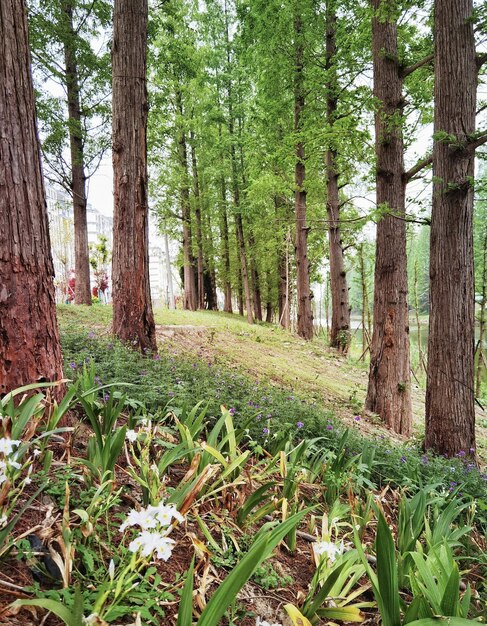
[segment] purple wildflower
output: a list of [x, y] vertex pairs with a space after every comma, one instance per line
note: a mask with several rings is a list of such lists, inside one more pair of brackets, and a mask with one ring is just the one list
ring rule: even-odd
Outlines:
[[69, 365], [69, 367], [73, 370], [77, 369], [77, 366], [75, 362], [70, 362]]
[[300, 429], [304, 427], [304, 423], [302, 421], [298, 421], [296, 425], [298, 429]]
[[269, 429], [267, 428], [263, 428], [262, 431], [263, 435], [268, 435], [269, 433]]
[[232, 416], [235, 415], [236, 411], [236, 409], [232, 407], [232, 408], [229, 409], [229, 412]]

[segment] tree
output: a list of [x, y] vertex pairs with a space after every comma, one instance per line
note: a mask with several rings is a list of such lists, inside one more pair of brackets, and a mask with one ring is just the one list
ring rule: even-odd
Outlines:
[[409, 435], [412, 424], [412, 415], [410, 389], [409, 334], [407, 291], [406, 223], [405, 218], [404, 150], [402, 133], [403, 83], [397, 48], [397, 8], [395, 0], [373, 0], [374, 15], [372, 20], [374, 76], [374, 95], [378, 102], [375, 116], [377, 171], [376, 178], [377, 206], [385, 212], [377, 224], [374, 302], [374, 320], [366, 408], [380, 415], [381, 419], [396, 432]]
[[[107, 25], [110, 14], [109, 4], [104, 0], [95, 3], [82, 0], [35, 0], [31, 6], [32, 47], [39, 87], [37, 97], [38, 108], [40, 112], [43, 154], [49, 169], [49, 177], [64, 187], [73, 199], [76, 283], [75, 288], [75, 303], [91, 305], [90, 277], [87, 224], [87, 180], [95, 172], [108, 145], [108, 124], [109, 118], [107, 102], [109, 56], [93, 49], [93, 42], [100, 34], [101, 28]], [[64, 97], [53, 96], [45, 85], [47, 77], [47, 85], [59, 84], [65, 93]], [[65, 150], [69, 145], [70, 161], [65, 160]]]
[[313, 338], [313, 315], [311, 305], [310, 272], [307, 241], [308, 237], [308, 227], [306, 223], [306, 199], [307, 193], [305, 187], [306, 166], [305, 161], [305, 145], [301, 135], [302, 129], [302, 117], [304, 113], [305, 101], [304, 76], [304, 55], [303, 22], [299, 5], [295, 7], [294, 24], [295, 49], [294, 90], [294, 128], [296, 136], [295, 194], [296, 239], [295, 243], [297, 274], [297, 298], [298, 302], [297, 321], [297, 332], [300, 337], [308, 340]]
[[112, 281], [113, 285], [113, 331], [121, 340], [129, 342], [143, 350], [157, 351], [149, 281], [148, 243], [147, 154], [147, 100], [146, 77], [148, 0], [116, 0], [114, 5], [113, 66], [113, 159], [114, 181], [114, 224]]
[[433, 160], [433, 203], [431, 221], [430, 260], [430, 319], [429, 324], [425, 446], [448, 456], [464, 453], [474, 455], [475, 445], [474, 368], [474, 286], [473, 263], [473, 202], [474, 146], [468, 144], [475, 132], [477, 70], [473, 24], [473, 0], [436, 0], [435, 5], [435, 106]]
[[0, 274], [0, 395], [22, 385], [40, 381], [54, 381], [62, 378], [62, 359], [57, 326], [52, 264], [45, 197], [40, 160], [40, 149], [36, 125], [34, 98], [28, 44], [26, 9], [23, 0], [5, 0], [0, 3], [0, 124], [1, 128], [0, 157]]

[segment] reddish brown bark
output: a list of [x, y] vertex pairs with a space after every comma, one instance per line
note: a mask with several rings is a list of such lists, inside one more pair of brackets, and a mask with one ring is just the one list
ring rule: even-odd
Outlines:
[[[181, 174], [180, 192], [181, 214], [183, 225], [183, 286], [184, 290], [183, 307], [186, 310], [196, 311], [197, 305], [197, 301], [194, 260], [192, 252], [192, 235], [191, 212], [189, 184], [188, 162], [186, 136], [182, 127], [179, 131], [178, 148], [178, 155]], [[181, 122], [184, 118], [184, 114], [181, 91], [177, 87], [176, 94], [176, 103]]]
[[230, 263], [229, 244], [228, 223], [226, 202], [226, 187], [223, 175], [221, 178], [221, 194], [220, 217], [220, 229], [222, 246], [223, 268], [224, 266], [223, 277], [224, 303], [224, 312], [231, 313], [233, 312], [232, 303], [232, 295], [230, 275]]
[[[335, 146], [337, 142], [332, 136], [331, 143], [326, 151], [327, 202], [330, 272], [332, 314], [330, 336], [330, 345], [344, 354], [348, 352], [351, 340], [350, 325], [350, 313], [347, 278], [345, 269], [343, 248], [341, 238], [339, 188], [338, 184], [339, 174], [337, 163], [338, 152]], [[336, 26], [337, 20], [335, 4], [332, 0], [328, 0], [326, 11], [326, 79], [327, 123], [329, 132], [333, 135], [338, 104], [338, 97], [339, 89], [336, 68]]]
[[300, 337], [309, 340], [313, 338], [313, 317], [311, 305], [311, 295], [309, 273], [308, 245], [307, 247], [308, 229], [306, 223], [305, 152], [304, 141], [299, 137], [302, 130], [302, 119], [305, 103], [303, 56], [304, 58], [303, 26], [301, 17], [298, 13], [294, 19], [295, 47], [294, 92], [294, 128], [297, 138], [295, 149], [296, 158], [295, 171], [295, 206], [296, 228], [295, 248], [297, 272], [297, 298], [298, 302], [297, 323], [297, 332]]
[[84, 162], [84, 153], [81, 122], [80, 93], [77, 62], [75, 46], [76, 36], [73, 23], [73, 6], [72, 0], [63, 2], [64, 24], [65, 31], [64, 40], [65, 75], [68, 109], [68, 121], [70, 145], [71, 167], [71, 190], [73, 201], [75, 246], [75, 271], [76, 275], [75, 290], [75, 304], [82, 304], [91, 305], [89, 250], [88, 248], [86, 178]]
[[375, 116], [376, 150], [377, 165], [376, 182], [377, 206], [385, 211], [377, 225], [373, 328], [366, 408], [378, 414], [384, 422], [396, 432], [406, 435], [410, 434], [412, 422], [409, 351], [409, 327], [407, 291], [406, 223], [404, 219], [405, 212], [405, 185], [402, 129], [403, 87], [397, 49], [397, 25], [394, 20], [391, 0], [373, 0], [374, 12], [380, 11], [380, 18], [375, 13], [372, 20], [373, 38], [374, 95], [378, 103]]
[[115, 0], [114, 11], [114, 28], [112, 53], [113, 89], [113, 145], [114, 203], [113, 284], [113, 331], [123, 341], [130, 342], [142, 350], [157, 350], [149, 280], [148, 243], [147, 158], [147, 113], [146, 66], [148, 9], [147, 0]]
[[428, 351], [425, 446], [452, 457], [462, 451], [474, 455], [475, 445], [474, 374], [474, 286], [473, 263], [473, 200], [474, 150], [465, 146], [475, 129], [477, 73], [472, 14], [472, 0], [443, 0], [435, 2], [435, 105], [433, 161], [433, 204], [431, 222], [430, 261], [430, 309]]
[[201, 204], [199, 178], [196, 154], [195, 137], [191, 131], [190, 137], [193, 181], [194, 204], [196, 224], [197, 256], [197, 308], [201, 309], [205, 309], [205, 292], [204, 269], [203, 241], [202, 230]]
[[23, 0], [2, 0], [0, 7], [0, 222], [0, 339], [0, 396], [20, 386], [40, 381], [54, 381], [62, 378], [62, 359], [57, 326], [53, 279], [54, 274], [52, 261], [38, 137], [37, 133], [28, 41], [26, 10]]

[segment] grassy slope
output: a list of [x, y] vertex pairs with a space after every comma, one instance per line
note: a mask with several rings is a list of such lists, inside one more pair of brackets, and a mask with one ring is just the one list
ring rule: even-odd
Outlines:
[[[209, 312], [170, 311], [166, 309], [155, 309], [158, 340], [162, 349], [195, 356], [234, 368], [255, 379], [288, 388], [297, 394], [315, 400], [345, 422], [353, 422], [353, 415], [361, 413], [367, 384], [367, 372], [365, 364], [351, 360], [343, 360], [327, 347], [323, 339], [317, 337], [311, 342], [304, 342], [276, 326], [267, 324], [250, 325], [242, 318], [237, 315]], [[64, 325], [72, 324], [109, 330], [111, 319], [111, 306], [85, 307], [62, 306], [58, 308], [60, 323]], [[413, 384], [413, 405], [415, 436], [422, 436], [424, 416], [424, 392]], [[487, 462], [487, 428], [482, 425], [487, 423], [487, 413], [479, 408], [477, 418], [478, 429], [477, 434], [479, 457], [483, 462]], [[364, 431], [375, 432], [382, 430], [373, 415], [361, 421], [361, 427]]]

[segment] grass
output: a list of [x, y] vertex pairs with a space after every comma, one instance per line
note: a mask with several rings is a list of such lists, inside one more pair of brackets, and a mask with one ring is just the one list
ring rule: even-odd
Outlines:
[[[263, 323], [250, 325], [239, 315], [205, 311], [192, 312], [159, 308], [154, 311], [161, 353], [165, 352], [204, 362], [209, 362], [244, 374], [254, 380], [284, 389], [317, 404], [323, 409], [333, 413], [341, 422], [350, 426], [357, 426], [354, 417], [361, 414], [361, 429], [371, 435], [385, 435], [390, 437], [390, 432], [382, 428], [378, 419], [363, 413], [368, 378], [367, 363], [353, 358], [344, 361], [328, 348], [323, 337], [317, 337], [310, 342], [303, 341], [275, 325]], [[101, 306], [90, 307], [58, 306], [60, 327], [96, 329], [100, 333], [108, 332], [111, 319], [111, 307]], [[421, 440], [424, 435], [424, 391], [412, 378], [413, 429], [413, 440]], [[477, 407], [477, 451], [481, 464], [487, 464], [487, 412]]]
[[[486, 613], [486, 581], [487, 475], [481, 474], [466, 458], [446, 459], [422, 453], [419, 441], [401, 442], [358, 413], [360, 398], [355, 376], [365, 369], [335, 357], [319, 338], [308, 344], [266, 324], [249, 327], [242, 319], [209, 313], [156, 312], [160, 354], [140, 354], [121, 344], [109, 332], [110, 308], [60, 307], [60, 330], [67, 376], [74, 381], [67, 387], [67, 398], [54, 413], [42, 393], [16, 404], [1, 403], [0, 436], [4, 451], [0, 461], [0, 515], [0, 622], [21, 610], [18, 623], [52, 626], [91, 624], [163, 624], [173, 626], [254, 626], [263, 620], [288, 624], [286, 612], [302, 623], [358, 622], [378, 623], [394, 610], [397, 626], [421, 606], [421, 616], [442, 615], [475, 618]], [[33, 623], [25, 607], [36, 611]], [[467, 590], [460, 590], [460, 574]], [[439, 572], [433, 579], [427, 569]]]

